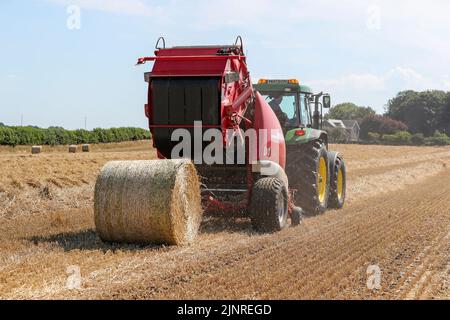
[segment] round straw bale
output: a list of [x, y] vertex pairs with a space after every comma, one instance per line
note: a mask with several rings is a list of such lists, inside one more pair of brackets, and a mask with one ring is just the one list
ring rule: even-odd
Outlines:
[[90, 152], [91, 147], [90, 146], [89, 144], [85, 144], [83, 145], [82, 146], [82, 152]]
[[42, 147], [40, 146], [32, 146], [31, 150], [32, 154], [40, 154], [42, 151]]
[[77, 146], [75, 145], [70, 145], [69, 148], [69, 153], [76, 153], [77, 151]]
[[195, 166], [188, 160], [154, 160], [152, 161], [117, 161], [106, 164], [99, 175], [95, 188], [94, 208], [96, 229], [101, 239], [108, 242], [145, 243], [180, 245], [192, 243], [197, 235], [202, 216], [200, 185]]

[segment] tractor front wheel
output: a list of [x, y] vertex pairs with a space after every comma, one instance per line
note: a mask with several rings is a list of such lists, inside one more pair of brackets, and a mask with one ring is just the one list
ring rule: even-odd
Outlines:
[[262, 178], [256, 182], [253, 188], [250, 209], [252, 220], [252, 224], [254, 229], [259, 232], [266, 232], [268, 233], [281, 231], [287, 225], [288, 211], [288, 195], [286, 187], [282, 181], [276, 178]]

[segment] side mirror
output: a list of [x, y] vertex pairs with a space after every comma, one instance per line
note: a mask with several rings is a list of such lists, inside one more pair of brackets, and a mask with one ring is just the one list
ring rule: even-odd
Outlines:
[[330, 109], [331, 107], [331, 97], [328, 95], [324, 95], [323, 98], [323, 108], [326, 109]]

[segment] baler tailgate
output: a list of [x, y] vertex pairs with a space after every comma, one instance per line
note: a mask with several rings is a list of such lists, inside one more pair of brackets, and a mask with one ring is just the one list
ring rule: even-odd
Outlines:
[[165, 157], [170, 158], [171, 152], [174, 144], [171, 140], [172, 131], [178, 128], [185, 128], [190, 131], [193, 137], [193, 126], [195, 121], [201, 121], [204, 127], [219, 127], [221, 119], [220, 108], [220, 94], [219, 90], [220, 78], [199, 77], [181, 78], [157, 78], [153, 79], [153, 133], [156, 147]]

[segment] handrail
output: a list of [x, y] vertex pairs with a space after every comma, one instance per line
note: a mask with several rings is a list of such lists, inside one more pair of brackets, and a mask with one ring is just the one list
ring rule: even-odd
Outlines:
[[231, 56], [224, 55], [220, 56], [204, 55], [200, 55], [198, 56], [165, 56], [147, 57], [139, 58], [137, 64], [137, 65], [141, 65], [144, 64], [149, 61], [154, 61], [158, 60], [163, 61], [188, 61], [209, 60], [225, 60], [230, 59], [235, 60], [239, 60], [241, 61], [245, 59], [245, 57], [240, 55], [229, 55]]
[[241, 53], [244, 54], [244, 49], [243, 40], [241, 36], [239, 36], [241, 35], [237, 36], [235, 43], [235, 46], [238, 46], [238, 42], [240, 42]]
[[[166, 45], [165, 38], [161, 36], [161, 37], [158, 38], [155, 48], [156, 50], [165, 49], [166, 47]], [[158, 46], [160, 42], [161, 40], [163, 43], [163, 47], [161, 48], [162, 47], [158, 47]]]

